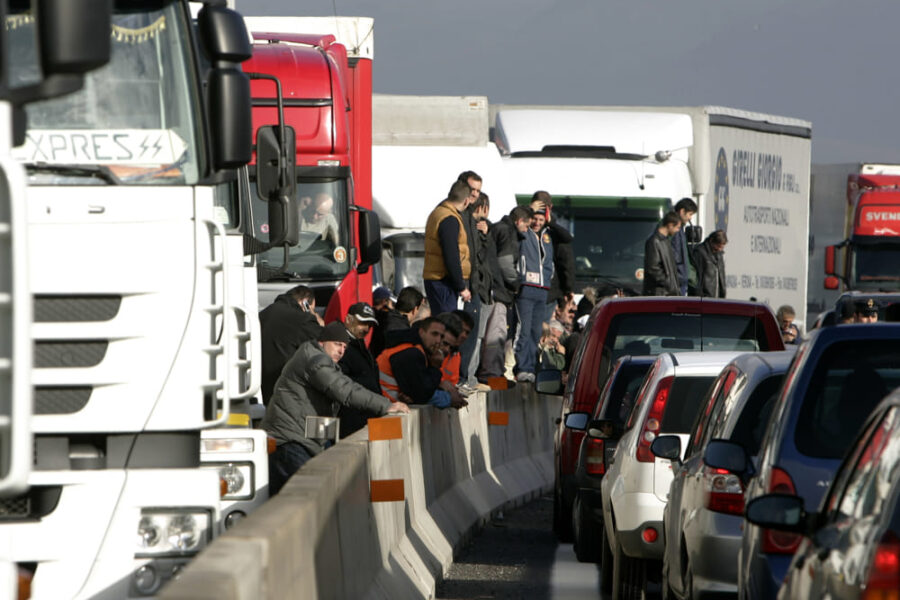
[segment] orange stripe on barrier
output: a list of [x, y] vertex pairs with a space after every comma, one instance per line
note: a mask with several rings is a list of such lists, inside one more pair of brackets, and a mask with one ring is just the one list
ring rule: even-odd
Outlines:
[[405, 501], [404, 479], [394, 479], [392, 480], [370, 480], [370, 486], [371, 502], [382, 502]]
[[488, 412], [488, 425], [507, 426], [509, 422], [509, 412]]
[[508, 389], [508, 381], [505, 377], [500, 376], [500, 377], [489, 377], [487, 383], [492, 390], [504, 390]]
[[369, 441], [374, 441], [398, 439], [402, 439], [402, 423], [400, 417], [384, 417], [368, 419], [368, 423]]

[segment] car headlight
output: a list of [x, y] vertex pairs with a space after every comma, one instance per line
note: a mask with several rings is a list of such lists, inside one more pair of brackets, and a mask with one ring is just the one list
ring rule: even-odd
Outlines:
[[252, 463], [201, 463], [201, 469], [216, 472], [219, 478], [225, 481], [228, 489], [223, 497], [226, 500], [244, 500], [253, 498], [255, 492], [254, 471], [254, 467]]
[[232, 453], [251, 454], [254, 450], [254, 439], [251, 437], [238, 437], [236, 438], [201, 438], [201, 454], [206, 453]]
[[154, 510], [144, 509], [138, 525], [136, 550], [135, 554], [140, 557], [195, 554], [207, 545], [211, 537], [211, 516], [207, 510]]

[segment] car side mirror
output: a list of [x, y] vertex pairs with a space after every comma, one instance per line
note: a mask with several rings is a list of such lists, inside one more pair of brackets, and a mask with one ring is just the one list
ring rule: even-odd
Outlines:
[[561, 371], [554, 369], [546, 369], [538, 372], [536, 376], [535, 385], [535, 389], [538, 393], [548, 395], [562, 395], [563, 391]]
[[670, 435], [664, 435], [658, 437], [651, 442], [650, 450], [656, 457], [680, 463], [681, 451], [681, 440], [678, 436]]
[[754, 499], [747, 504], [745, 515], [748, 521], [756, 525], [769, 529], [799, 533], [806, 535], [811, 534], [815, 521], [816, 514], [809, 515], [804, 509], [804, 502], [802, 498], [795, 495], [779, 494], [767, 494]]
[[622, 427], [614, 421], [609, 419], [597, 419], [590, 422], [587, 427], [587, 432], [588, 436], [593, 438], [615, 440], [620, 438], [623, 432]]
[[586, 429], [590, 416], [588, 413], [582, 412], [571, 412], [565, 416], [565, 427], [576, 430], [582, 431]]
[[749, 478], [753, 473], [752, 463], [749, 458], [746, 451], [742, 445], [728, 440], [718, 439], [709, 440], [703, 455], [703, 461], [707, 466], [725, 470], [738, 475], [743, 479]]

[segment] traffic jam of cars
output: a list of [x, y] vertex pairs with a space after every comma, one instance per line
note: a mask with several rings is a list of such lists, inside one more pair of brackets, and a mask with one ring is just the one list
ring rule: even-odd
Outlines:
[[[585, 327], [563, 390], [563, 405], [555, 436], [554, 530], [561, 541], [572, 542], [578, 561], [599, 563], [601, 590], [617, 599], [642, 598], [659, 588], [663, 598], [900, 598], [900, 380], [900, 327], [896, 295], [867, 296], [872, 319], [841, 322], [842, 304], [861, 300], [842, 296], [832, 312], [839, 316], [811, 330], [799, 344], [785, 344], [775, 315], [767, 305], [750, 301], [647, 297], [608, 298], [596, 306]], [[547, 375], [538, 378], [538, 391], [560, 384]]]

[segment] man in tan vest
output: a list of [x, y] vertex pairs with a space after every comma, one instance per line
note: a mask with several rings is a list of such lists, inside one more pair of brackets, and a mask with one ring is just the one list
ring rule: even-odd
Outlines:
[[425, 290], [433, 315], [457, 310], [459, 297], [466, 302], [471, 301], [471, 293], [467, 286], [471, 270], [469, 245], [462, 217], [471, 193], [471, 186], [466, 181], [456, 181], [451, 188], [447, 199], [442, 202], [432, 211], [427, 220], [425, 231], [425, 256], [423, 274]]

